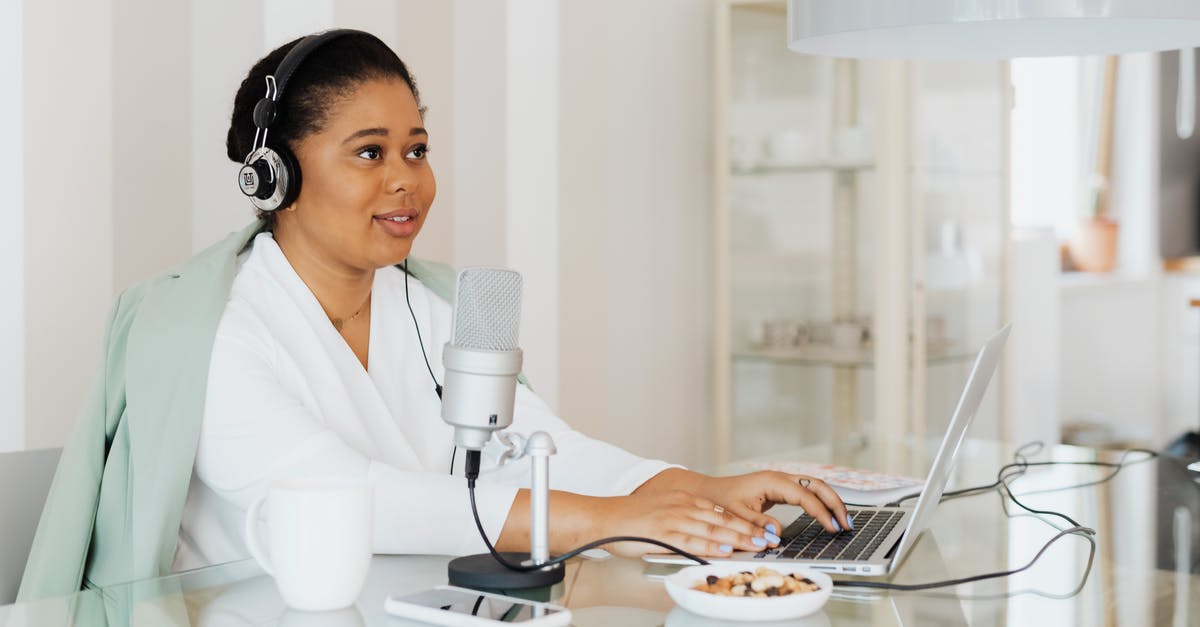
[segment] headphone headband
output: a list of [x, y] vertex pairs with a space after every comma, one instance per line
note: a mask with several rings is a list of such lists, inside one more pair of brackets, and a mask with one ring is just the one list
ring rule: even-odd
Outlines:
[[292, 48], [280, 63], [273, 76], [276, 86], [274, 101], [278, 102], [281, 98], [291, 77], [306, 57], [329, 41], [347, 35], [355, 34], [372, 36], [362, 31], [353, 29], [333, 29], [307, 36]]
[[[256, 126], [256, 139], [262, 130], [264, 146], [267, 127], [275, 120], [277, 108], [290, 79], [302, 62], [314, 51], [333, 39], [352, 34], [368, 34], [362, 31], [351, 29], [333, 29], [307, 36], [290, 49], [276, 69], [274, 73], [266, 77], [267, 87], [266, 95], [256, 104], [253, 114], [253, 120]], [[253, 148], [263, 147], [257, 145]]]

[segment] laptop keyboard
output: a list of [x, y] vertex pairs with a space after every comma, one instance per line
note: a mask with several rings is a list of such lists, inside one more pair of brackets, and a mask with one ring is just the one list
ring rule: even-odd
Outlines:
[[863, 561], [869, 558], [901, 519], [903, 513], [896, 511], [868, 510], [849, 510], [849, 514], [856, 524], [856, 529], [833, 534], [826, 531], [817, 520], [806, 514], [800, 516], [784, 530], [779, 546], [756, 554], [754, 558], [773, 559], [836, 560]]

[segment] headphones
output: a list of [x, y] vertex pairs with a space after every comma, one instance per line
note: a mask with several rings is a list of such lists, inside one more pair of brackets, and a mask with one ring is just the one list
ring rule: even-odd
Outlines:
[[333, 29], [305, 37], [287, 53], [274, 73], [266, 77], [266, 95], [254, 106], [253, 119], [256, 127], [253, 145], [238, 173], [238, 183], [240, 190], [259, 211], [271, 212], [290, 205], [298, 196], [301, 183], [301, 172], [297, 161], [291, 151], [282, 145], [275, 148], [266, 146], [269, 127], [276, 119], [278, 106], [289, 79], [306, 57], [326, 43], [341, 36], [352, 34], [367, 34], [362, 31], [347, 29]]

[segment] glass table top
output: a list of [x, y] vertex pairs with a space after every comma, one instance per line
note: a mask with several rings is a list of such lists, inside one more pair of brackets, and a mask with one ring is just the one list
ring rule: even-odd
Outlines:
[[[874, 591], [835, 586], [833, 598], [819, 613], [788, 625], [1141, 625], [1200, 626], [1200, 477], [1175, 458], [1145, 459], [1131, 453], [1119, 473], [1105, 480], [1113, 469], [1071, 465], [1032, 468], [1010, 486], [1030, 508], [1061, 510], [1097, 532], [1094, 558], [1089, 568], [1090, 543], [1070, 535], [1051, 546], [1029, 570], [1007, 577], [923, 592]], [[447, 556], [375, 556], [368, 580], [356, 606], [339, 612], [315, 614], [288, 610], [272, 582], [254, 562], [247, 560], [45, 600], [0, 607], [0, 627], [75, 625], [300, 625], [350, 626], [407, 624], [384, 613], [383, 602], [388, 595], [409, 593], [446, 583]], [[995, 490], [984, 494], [942, 501], [925, 532], [894, 575], [876, 580], [910, 584], [951, 579], [1024, 566], [1064, 523], [1051, 517], [1034, 515], [1006, 503]], [[661, 579], [676, 568], [620, 558], [578, 559], [569, 562], [565, 581], [546, 592], [552, 601], [571, 607], [576, 626], [698, 626], [722, 624], [678, 609], [664, 591]], [[921, 475], [937, 442], [916, 446], [901, 444], [835, 451], [830, 447], [815, 447], [775, 458], [825, 462]], [[1012, 459], [1011, 451], [996, 443], [969, 440], [962, 445], [959, 468], [948, 490], [992, 482], [1000, 466]], [[1029, 458], [1033, 461], [1120, 461], [1121, 453], [1058, 445]], [[781, 506], [771, 513], [786, 523], [798, 510]]]

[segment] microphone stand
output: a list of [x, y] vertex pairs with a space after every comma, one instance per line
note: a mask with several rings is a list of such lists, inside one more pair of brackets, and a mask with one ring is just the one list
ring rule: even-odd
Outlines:
[[[531, 458], [530, 519], [530, 553], [506, 552], [499, 554], [505, 561], [526, 566], [537, 566], [549, 562], [549, 526], [548, 503], [549, 481], [549, 457], [557, 452], [551, 435], [541, 431], [531, 434], [520, 453], [514, 454], [515, 446], [509, 437], [497, 435], [509, 449], [502, 458], [516, 460], [527, 456]], [[530, 570], [514, 570], [496, 560], [490, 552], [455, 558], [448, 564], [448, 580], [451, 585], [475, 589], [496, 590], [519, 590], [548, 587], [563, 580], [566, 571], [561, 563]], [[469, 486], [473, 487], [479, 471], [480, 450], [467, 450], [466, 473]]]

